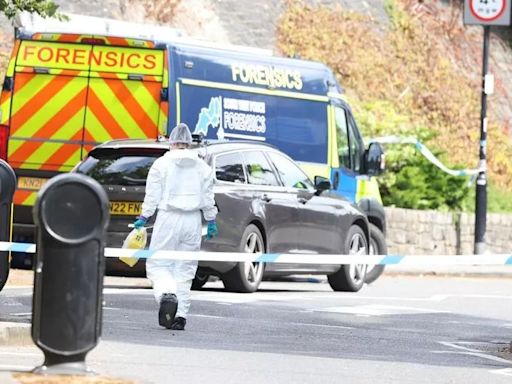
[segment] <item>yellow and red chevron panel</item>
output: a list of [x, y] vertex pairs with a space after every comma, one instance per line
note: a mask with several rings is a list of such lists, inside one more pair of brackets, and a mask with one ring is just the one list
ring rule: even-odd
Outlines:
[[160, 110], [160, 98], [161, 82], [133, 80], [112, 77], [112, 74], [91, 73], [89, 84], [87, 104], [87, 112], [85, 118], [85, 128], [84, 149], [89, 152], [94, 142], [103, 142], [115, 138], [155, 138], [158, 134], [158, 121]]
[[[10, 117], [12, 90], [8, 90], [2, 89], [0, 96], [0, 125], [8, 125]], [[5, 76], [6, 77], [12, 78], [14, 74], [15, 65], [16, 57], [20, 45], [20, 41], [16, 39], [15, 45], [11, 54]]]
[[87, 85], [88, 81], [87, 77], [78, 76], [78, 71], [71, 74], [68, 70], [66, 75], [46, 74], [23, 72], [16, 73], [10, 128], [10, 137], [8, 149], [8, 161], [14, 168], [62, 171], [69, 171], [81, 158], [81, 148], [83, 125], [86, 107]]
[[[169, 108], [168, 98], [165, 100], [160, 100], [160, 112], [158, 129], [159, 135], [164, 136], [168, 136], [167, 128]], [[167, 49], [164, 53], [164, 61], [163, 74], [162, 87], [168, 90], [169, 86], [169, 71], [167, 63], [169, 63], [168, 57], [168, 53]]]

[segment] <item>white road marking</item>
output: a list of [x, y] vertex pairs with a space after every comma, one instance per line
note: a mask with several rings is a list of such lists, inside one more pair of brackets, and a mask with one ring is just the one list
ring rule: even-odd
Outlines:
[[[363, 299], [373, 300], [404, 301], [414, 301], [435, 302], [439, 302], [444, 301], [451, 298], [465, 298], [488, 299], [492, 299], [501, 300], [505, 299], [512, 300], [512, 295], [492, 295], [470, 294], [443, 294], [435, 295], [428, 297], [407, 297], [385, 296], [367, 296], [361, 295], [355, 294], [357, 295], [343, 295], [341, 298], [344, 299], [360, 300]], [[318, 298], [331, 298], [336, 296], [321, 294], [314, 297]], [[335, 298], [340, 298], [339, 296]]]
[[306, 323], [287, 323], [289, 324], [303, 326], [324, 327], [329, 328], [350, 329], [355, 329], [354, 327], [337, 325], [316, 324]]
[[38, 353], [22, 352], [16, 352], [0, 351], [0, 355], [6, 356], [23, 357], [41, 357], [42, 355], [42, 353]]
[[476, 344], [469, 342], [451, 342], [439, 341], [437, 342], [447, 347], [450, 347], [458, 351], [432, 351], [433, 353], [437, 353], [441, 354], [443, 353], [462, 354], [471, 356], [478, 357], [492, 361], [509, 365], [511, 365], [512, 361], [495, 356], [481, 351], [477, 349], [465, 347], [457, 344]]
[[35, 367], [33, 366], [26, 366], [10, 365], [6, 365], [0, 364], [0, 370], [13, 371], [25, 371], [28, 373], [32, 371]]
[[322, 308], [311, 310], [317, 312], [325, 312], [338, 313], [351, 314], [363, 316], [372, 316], [395, 315], [401, 314], [424, 313], [448, 313], [450, 312], [423, 308], [399, 306], [377, 305], [359, 305], [357, 306], [343, 306]]
[[390, 301], [411, 301], [434, 302], [439, 302], [447, 299], [451, 295], [436, 295], [429, 297], [422, 298], [420, 297], [407, 297], [385, 296], [365, 296], [355, 294], [357, 295], [347, 295], [342, 297], [330, 295], [323, 295], [313, 296], [316, 298], [331, 298], [335, 297], [337, 299], [345, 299], [360, 300], [365, 299], [369, 300]]
[[504, 369], [492, 370], [488, 372], [495, 374], [503, 375], [508, 376], [512, 376], [512, 369], [510, 368], [506, 368]]
[[127, 294], [127, 293], [139, 295], [148, 295], [152, 294], [152, 290], [145, 288], [104, 288], [103, 290], [103, 294]]
[[245, 294], [222, 292], [216, 292], [212, 293], [206, 292], [208, 293], [197, 293], [192, 295], [192, 300], [220, 302], [227, 303], [239, 304], [266, 301], [283, 301], [305, 300], [304, 295], [299, 295], [289, 294], [257, 292], [249, 294]]
[[33, 285], [22, 285], [10, 286], [8, 285], [4, 287], [4, 291], [7, 292], [10, 290], [14, 290], [29, 289], [33, 289]]
[[228, 317], [215, 316], [211, 315], [193, 314], [188, 314], [188, 316], [193, 317], [209, 318], [218, 319], [225, 319]]

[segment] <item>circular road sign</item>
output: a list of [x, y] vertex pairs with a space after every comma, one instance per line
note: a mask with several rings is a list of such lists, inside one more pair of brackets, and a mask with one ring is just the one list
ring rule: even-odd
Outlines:
[[470, 10], [473, 16], [479, 20], [487, 22], [492, 21], [498, 19], [502, 15], [505, 10], [507, 1], [505, 0], [470, 0]]

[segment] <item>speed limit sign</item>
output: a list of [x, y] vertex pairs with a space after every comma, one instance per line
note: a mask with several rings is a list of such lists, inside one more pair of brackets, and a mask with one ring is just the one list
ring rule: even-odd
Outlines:
[[511, 13], [511, 0], [465, 0], [464, 7], [464, 24], [473, 25], [510, 25]]

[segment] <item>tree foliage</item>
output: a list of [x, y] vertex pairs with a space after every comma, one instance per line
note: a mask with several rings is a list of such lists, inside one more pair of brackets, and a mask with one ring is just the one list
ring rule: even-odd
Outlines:
[[0, 0], [0, 12], [4, 13], [8, 17], [6, 18], [12, 19], [18, 12], [25, 11], [38, 14], [44, 17], [51, 17], [56, 15], [58, 7], [52, 0]]
[[[370, 16], [352, 12], [339, 7], [311, 6], [300, 0], [288, 0], [286, 8], [278, 24], [277, 44], [283, 54], [324, 62], [333, 69], [351, 102], [353, 109], [364, 135], [368, 137], [387, 135], [413, 135], [418, 137], [437, 153], [442, 154], [443, 161], [450, 167], [457, 165], [467, 168], [476, 168], [478, 157], [480, 94], [480, 81], [478, 77], [469, 77], [459, 67], [459, 62], [452, 52], [458, 46], [449, 39], [454, 33], [454, 16], [445, 22], [420, 11], [428, 3], [409, 0], [384, 0], [389, 24], [380, 23]], [[384, 193], [397, 193], [400, 201], [390, 195], [387, 201], [400, 206], [458, 208], [467, 191], [461, 195], [455, 188], [443, 188], [444, 182], [458, 187], [461, 183], [430, 166], [416, 155], [413, 149], [387, 147], [388, 168], [395, 173], [381, 179]], [[497, 124], [488, 124], [488, 154], [490, 179], [501, 189], [512, 191], [512, 142]], [[421, 197], [407, 195], [406, 186], [411, 195], [426, 194]], [[445, 202], [438, 202], [436, 196], [440, 196]], [[414, 172], [410, 167], [419, 167]]]

